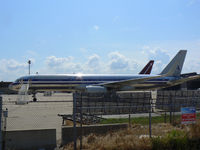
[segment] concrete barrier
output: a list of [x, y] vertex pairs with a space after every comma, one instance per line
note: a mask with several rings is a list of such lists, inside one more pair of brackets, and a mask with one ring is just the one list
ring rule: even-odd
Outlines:
[[56, 129], [44, 129], [40, 130], [27, 130], [11, 131], [7, 131], [6, 134], [5, 141], [6, 141], [5, 145], [6, 149], [17, 150], [54, 150], [54, 149], [56, 146]]
[[[104, 134], [110, 131], [118, 130], [120, 129], [127, 128], [128, 126], [128, 124], [109, 124], [105, 125], [97, 125], [83, 126], [82, 129], [82, 135], [84, 136], [88, 135], [92, 133], [97, 134]], [[62, 129], [62, 145], [65, 145], [73, 141], [73, 127], [67, 127], [63, 126]], [[77, 127], [77, 136], [78, 138], [81, 134], [81, 128], [79, 127]]]

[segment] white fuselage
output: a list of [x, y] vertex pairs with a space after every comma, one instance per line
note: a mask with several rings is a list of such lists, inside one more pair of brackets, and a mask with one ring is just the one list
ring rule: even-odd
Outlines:
[[[138, 79], [147, 77], [156, 76], [157, 75], [102, 75], [96, 74], [98, 75], [90, 74], [63, 74], [59, 75], [35, 75], [25, 76], [18, 79], [10, 85], [10, 89], [14, 90], [18, 90], [20, 89], [22, 84], [29, 84], [29, 88], [30, 90], [41, 91], [51, 90], [56, 91], [74, 91], [84, 89], [86, 86], [91, 85], [96, 85], [104, 83], [115, 82], [132, 79]], [[147, 81], [138, 84], [137, 87], [147, 87], [159, 85], [164, 84], [170, 80], [174, 80], [174, 77], [163, 77], [161, 78], [151, 79]]]

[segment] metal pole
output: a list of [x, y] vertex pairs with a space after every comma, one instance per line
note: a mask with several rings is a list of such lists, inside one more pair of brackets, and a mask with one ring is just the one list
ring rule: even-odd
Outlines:
[[149, 118], [149, 136], [151, 139], [152, 135], [151, 137], [152, 134], [151, 125], [151, 118], [152, 120], [151, 115], [151, 105], [150, 105]]
[[131, 125], [131, 117], [130, 113], [131, 109], [130, 111], [131, 106], [131, 102], [129, 98], [129, 107], [130, 105], [129, 110], [129, 128]]
[[2, 150], [2, 97], [0, 95], [0, 150]]
[[4, 123], [4, 128], [2, 134], [2, 150], [5, 150], [6, 144], [6, 133], [7, 121], [8, 113], [8, 109], [6, 108], [7, 109], [3, 111]]
[[81, 121], [80, 127], [81, 129], [80, 142], [80, 150], [82, 150], [82, 121], [83, 117], [82, 110], [82, 95], [81, 93], [81, 97], [80, 101], [81, 99], [80, 110], [80, 115], [81, 119], [80, 117]]
[[77, 134], [76, 121], [76, 94], [78, 93], [73, 93], [73, 132], [74, 136], [73, 134], [74, 138], [73, 136], [74, 140], [74, 150], [77, 150], [77, 141], [76, 143], [77, 139]]
[[170, 125], [172, 122], [172, 97], [170, 92]]
[[29, 76], [30, 74], [30, 63], [29, 65]]
[[164, 118], [164, 122], [165, 124], [167, 119], [166, 118], [166, 110], [165, 112]]
[[150, 104], [149, 108], [150, 106], [149, 111], [149, 135], [150, 139], [152, 137], [151, 134], [152, 136], [151, 123], [151, 118], [152, 120], [151, 115], [152, 108], [151, 103], [151, 99], [150, 102]]
[[28, 61], [29, 69], [29, 76], [30, 74], [30, 68], [31, 60]]

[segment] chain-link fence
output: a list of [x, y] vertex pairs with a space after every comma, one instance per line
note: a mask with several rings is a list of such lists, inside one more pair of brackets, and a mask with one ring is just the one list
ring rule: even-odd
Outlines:
[[[147, 135], [151, 137], [152, 135], [156, 135], [160, 132], [158, 123], [170, 123], [173, 125], [181, 125], [181, 108], [187, 107], [191, 108], [195, 108], [197, 112], [196, 119], [199, 119], [198, 111], [200, 107], [200, 91], [159, 91], [157, 92], [142, 92], [108, 93], [104, 94], [100, 93], [74, 93], [74, 122], [78, 122], [82, 125], [83, 124], [94, 124], [103, 122], [107, 122], [101, 120], [111, 120], [110, 124], [111, 123], [121, 121], [115, 121], [122, 116], [124, 117], [128, 116], [128, 119], [123, 121], [131, 124], [141, 124], [145, 129], [140, 135]], [[112, 118], [114, 117], [117, 119], [114, 121], [108, 118]], [[170, 127], [166, 127], [166, 129]], [[82, 139], [82, 137], [79, 138]]]
[[170, 114], [172, 120], [173, 119], [171, 115], [179, 114], [182, 107], [195, 107], [198, 111], [200, 107], [200, 91], [159, 91], [156, 93], [152, 93], [156, 95], [153, 97], [151, 92], [142, 92], [120, 93], [108, 93], [104, 94], [100, 93], [75, 93], [74, 98], [76, 101], [76, 114], [79, 115], [81, 114], [87, 116], [104, 116], [104, 117], [108, 116], [112, 117], [112, 115], [129, 114], [143, 114], [151, 112], [152, 113], [159, 114], [166, 117]]

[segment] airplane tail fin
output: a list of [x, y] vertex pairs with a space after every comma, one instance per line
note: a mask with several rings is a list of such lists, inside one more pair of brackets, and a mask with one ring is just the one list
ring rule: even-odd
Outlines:
[[187, 51], [188, 50], [180, 50], [177, 54], [171, 61], [163, 70], [160, 74], [161, 75], [166, 74], [168, 76], [180, 76], [182, 69], [185, 58]]
[[139, 74], [150, 74], [154, 63], [154, 60], [150, 60], [147, 65], [143, 68]]

